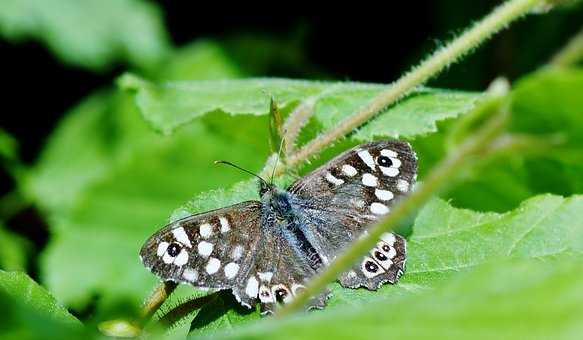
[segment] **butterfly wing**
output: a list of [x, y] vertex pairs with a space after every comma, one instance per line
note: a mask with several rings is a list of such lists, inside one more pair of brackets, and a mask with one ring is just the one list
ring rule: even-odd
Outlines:
[[163, 280], [190, 284], [196, 287], [216, 289], [233, 289], [234, 296], [241, 296], [244, 304], [251, 306], [254, 302], [244, 294], [250, 273], [254, 270], [256, 258], [256, 249], [260, 240], [260, 213], [261, 203], [256, 201], [248, 201], [223, 208], [187, 217], [171, 223], [150, 237], [145, 243], [140, 252], [140, 256], [145, 266]]
[[[362, 235], [370, 225], [383, 215], [389, 213], [392, 205], [410, 191], [416, 178], [417, 166], [416, 156], [409, 144], [401, 141], [379, 141], [358, 146], [345, 152], [291, 185], [288, 190], [293, 199], [292, 204], [304, 229], [303, 232], [320, 255], [325, 263], [333, 259], [354, 240]], [[377, 289], [384, 281], [394, 283], [403, 272], [406, 259], [406, 241], [399, 235], [386, 233], [374, 249], [349, 271], [341, 275], [339, 281], [343, 286], [354, 288], [363, 286], [369, 289]]]
[[[289, 303], [304, 287], [305, 282], [316, 274], [316, 269], [311, 266], [310, 258], [297, 244], [303, 242], [292, 235], [294, 228], [293, 222], [276, 219], [274, 215], [265, 210], [262, 225], [262, 241], [257, 250], [258, 258], [256, 262], [255, 273], [249, 277], [248, 285], [251, 289], [246, 291], [249, 297], [257, 296], [261, 305], [261, 311], [263, 315], [273, 313], [280, 304]], [[312, 298], [306, 305], [306, 310], [324, 308], [330, 292], [327, 290]]]

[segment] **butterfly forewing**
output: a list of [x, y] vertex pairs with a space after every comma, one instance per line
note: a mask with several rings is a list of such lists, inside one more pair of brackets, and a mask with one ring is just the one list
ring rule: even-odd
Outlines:
[[[331, 261], [354, 240], [364, 234], [367, 228], [380, 217], [390, 212], [391, 206], [410, 191], [416, 179], [417, 167], [416, 156], [409, 144], [401, 141], [380, 141], [361, 145], [345, 152], [292, 184], [288, 190], [294, 198], [294, 206], [304, 226], [306, 234], [325, 261]], [[395, 282], [403, 272], [406, 258], [406, 247], [404, 238], [393, 234], [385, 234], [376, 247], [351, 270], [343, 274], [339, 279], [344, 286], [353, 288], [361, 286], [376, 290], [383, 282]]]
[[260, 202], [254, 201], [248, 201], [224, 208], [184, 218], [174, 222], [165, 227], [148, 239], [140, 251], [140, 255], [145, 266], [162, 279], [183, 283], [188, 283], [196, 287], [206, 288], [223, 289], [231, 288], [236, 289], [246, 282], [246, 278], [254, 264], [255, 254], [254, 250], [260, 240]]

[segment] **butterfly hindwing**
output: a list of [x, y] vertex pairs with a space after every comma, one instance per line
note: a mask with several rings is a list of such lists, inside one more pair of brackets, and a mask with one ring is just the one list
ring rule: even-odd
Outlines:
[[[362, 235], [370, 225], [380, 217], [390, 212], [391, 206], [410, 191], [416, 179], [417, 167], [416, 156], [409, 144], [401, 141], [379, 141], [358, 146], [343, 153], [292, 184], [288, 190], [294, 198], [295, 209], [299, 214], [305, 229], [305, 233], [324, 260], [330, 261], [334, 258], [353, 241]], [[354, 288], [363, 286], [369, 289], [376, 289], [384, 282], [395, 282], [404, 270], [406, 255], [406, 244], [403, 238], [394, 234], [385, 234], [374, 249], [349, 271], [344, 274], [338, 279], [343, 286]]]

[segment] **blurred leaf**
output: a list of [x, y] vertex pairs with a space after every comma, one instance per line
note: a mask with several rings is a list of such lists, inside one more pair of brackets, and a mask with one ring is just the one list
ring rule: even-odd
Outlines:
[[[313, 114], [322, 124], [324, 129], [330, 128], [368, 102], [387, 86], [381, 85], [343, 82], [339, 83], [325, 82], [316, 82], [282, 79], [255, 79], [212, 81], [153, 83], [127, 73], [119, 82], [122, 88], [136, 92], [136, 100], [145, 118], [154, 128], [167, 134], [179, 127], [209, 112], [219, 110], [233, 115], [240, 114], [267, 115], [269, 111], [270, 95], [274, 97], [280, 107], [296, 104], [300, 100], [310, 97], [317, 98]], [[435, 121], [447, 118], [453, 118], [471, 108], [478, 95], [469, 93], [458, 93], [440, 90], [423, 90], [420, 94], [405, 100], [387, 112], [388, 118], [384, 114], [371, 124], [372, 128], [365, 127], [360, 137], [366, 139], [373, 135], [397, 137], [410, 137], [435, 131]], [[402, 115], [403, 111], [412, 111], [412, 114]], [[400, 109], [401, 104], [406, 106]]]
[[118, 60], [127, 61], [133, 65], [144, 68], [153, 67], [170, 49], [167, 34], [163, 25], [161, 12], [158, 7], [150, 2], [134, 0], [54, 0], [50, 1], [38, 0], [3, 0], [0, 4], [0, 34], [8, 39], [16, 41], [35, 39], [43, 42], [60, 58], [65, 62], [95, 70], [102, 70]]
[[566, 145], [533, 154], [516, 154], [494, 160], [467, 173], [465, 182], [453, 187], [445, 196], [458, 206], [482, 210], [505, 211], [515, 208], [520, 202], [530, 196], [542, 193], [552, 193], [566, 196], [583, 193], [583, 138], [581, 132], [583, 128], [583, 70], [575, 69], [566, 69], [560, 70], [548, 69], [520, 79], [511, 93], [511, 117], [510, 132], [534, 134], [546, 139], [551, 134], [563, 135]]
[[87, 185], [107, 174], [116, 162], [123, 160], [135, 144], [139, 144], [148, 131], [146, 126], [137, 119], [130, 119], [133, 110], [132, 102], [105, 89], [90, 96], [69, 112], [67, 112], [50, 137], [37, 162], [32, 168], [24, 187], [25, 192], [42, 208], [53, 215], [67, 211], [77, 202]]
[[583, 143], [583, 101], [582, 91], [583, 87], [583, 69], [553, 69], [535, 73], [520, 80], [516, 85], [512, 93], [512, 114], [511, 129], [515, 131], [545, 135], [553, 133], [562, 133], [568, 137], [569, 144], [581, 147]]
[[0, 129], [0, 159], [5, 159], [12, 160], [17, 157], [18, 145], [17, 141], [8, 133], [2, 129]]
[[[81, 323], [56, 301], [56, 299], [23, 272], [8, 272], [0, 270], [0, 294], [1, 294], [39, 314], [70, 327], [80, 327]], [[14, 315], [9, 314], [8, 320], [11, 317], [17, 319], [22, 318], [22, 315], [18, 315], [18, 311], [14, 311]], [[29, 325], [34, 328], [34, 317], [28, 317]], [[3, 316], [1, 323], [7, 321], [3, 309]], [[18, 320], [22, 322], [27, 320]]]
[[174, 51], [168, 58], [163, 68], [158, 71], [159, 79], [166, 81], [200, 79], [228, 79], [240, 77], [241, 73], [238, 66], [229, 57], [219, 44], [209, 40], [202, 40], [182, 47]]
[[31, 245], [28, 241], [20, 236], [6, 230], [4, 225], [0, 221], [0, 269], [7, 270], [15, 270], [26, 271], [27, 253]]
[[302, 315], [282, 320], [269, 319], [248, 327], [240, 328], [235, 332], [225, 332], [213, 338], [270, 339], [320, 339], [324, 338], [349, 339], [356, 336], [360, 339], [378, 339], [380, 334], [387, 339], [441, 339], [490, 339], [494, 338], [513, 339], [577, 339], [583, 330], [583, 292], [580, 288], [583, 283], [583, 263], [580, 258], [561, 256], [544, 262], [537, 259], [521, 260], [504, 260], [479, 267], [468, 273], [464, 273], [430, 291], [392, 301], [373, 301], [365, 305], [341, 309], [319, 314]]

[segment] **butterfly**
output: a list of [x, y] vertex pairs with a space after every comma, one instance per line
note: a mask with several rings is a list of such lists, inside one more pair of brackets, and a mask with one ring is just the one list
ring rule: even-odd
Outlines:
[[[196, 287], [217, 290], [230, 289], [239, 303], [250, 308], [260, 302], [262, 314], [273, 313], [280, 304], [288, 303], [304, 288], [307, 281], [324, 268], [355, 240], [365, 234], [368, 227], [382, 216], [390, 212], [391, 206], [410, 191], [416, 179], [417, 158], [410, 145], [401, 141], [378, 141], [357, 146], [341, 154], [293, 183], [285, 191], [261, 179], [259, 187], [260, 201], [249, 201], [183, 218], [164, 227], [146, 241], [140, 252], [143, 264], [162, 280], [190, 284]], [[406, 243], [404, 238], [394, 233], [385, 233], [373, 249], [349, 270], [337, 278], [342, 287], [376, 290], [385, 282], [395, 283], [404, 272], [406, 259]], [[323, 309], [330, 294], [329, 290], [311, 298], [305, 309]]]

